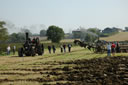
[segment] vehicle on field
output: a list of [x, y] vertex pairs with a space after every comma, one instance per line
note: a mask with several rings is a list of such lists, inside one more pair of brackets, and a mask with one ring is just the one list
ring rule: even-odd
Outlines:
[[24, 46], [18, 49], [18, 53], [19, 57], [21, 57], [25, 55], [26, 56], [35, 56], [36, 54], [41, 55], [43, 54], [43, 48], [44, 50], [43, 45], [44, 44], [40, 44], [39, 39], [40, 38], [35, 38], [31, 41], [30, 37], [29, 39], [29, 35], [30, 34], [26, 33], [26, 40], [24, 44], [22, 45]]
[[74, 43], [77, 44], [82, 47], [87, 48], [90, 50], [93, 50], [95, 54], [96, 53], [104, 53], [106, 50], [105, 45], [106, 41], [100, 40], [98, 40], [93, 43], [89, 43], [82, 41], [78, 40], [74, 40]]

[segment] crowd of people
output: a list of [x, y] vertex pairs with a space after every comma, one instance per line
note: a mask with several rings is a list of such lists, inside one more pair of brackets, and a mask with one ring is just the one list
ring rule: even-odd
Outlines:
[[[71, 52], [71, 49], [72, 45], [70, 44], [67, 45], [65, 44], [61, 45], [60, 46], [60, 52], [63, 53], [64, 52], [65, 53], [66, 51], [66, 47], [68, 47], [68, 52]], [[48, 50], [51, 55], [51, 51], [52, 49], [54, 54], [56, 51], [56, 49], [55, 45], [50, 46], [49, 44], [48, 46]]]
[[[114, 43], [108, 43], [107, 46], [107, 56], [111, 56], [112, 53], [112, 56], [115, 56], [115, 53], [120, 53], [120, 47], [118, 42]], [[72, 45], [70, 44], [65, 45], [67, 44], [62, 44], [64, 45], [60, 45], [60, 51], [61, 53], [65, 53], [68, 52], [66, 51], [71, 52], [71, 49]], [[51, 55], [52, 51], [54, 53], [56, 53], [56, 49], [55, 45], [48, 45], [48, 51]], [[7, 55], [10, 55], [11, 49], [10, 45], [8, 45], [7, 50]], [[12, 48], [13, 55], [15, 55], [16, 48], [15, 44]], [[65, 49], [68, 48], [68, 50]]]
[[120, 49], [119, 44], [117, 41], [116, 44], [112, 42], [113, 43], [108, 43], [107, 46], [107, 56], [111, 56], [111, 52], [113, 57], [114, 55], [115, 57], [115, 53], [120, 53]]
[[[11, 49], [10, 45], [8, 45], [7, 50], [7, 55], [10, 55]], [[15, 44], [12, 49], [13, 55], [15, 55], [16, 48]]]
[[[72, 45], [70, 44], [65, 45], [67, 44], [62, 44], [64, 45], [60, 45], [60, 52], [62, 53], [66, 53], [66, 48], [68, 48], [68, 52], [71, 52], [71, 49]], [[14, 56], [15, 54], [16, 48], [15, 44], [12, 48], [12, 50], [10, 44], [9, 46], [8, 44], [7, 51], [7, 55], [10, 55], [11, 50], [13, 53]], [[53, 49], [53, 53], [56, 53], [56, 49], [55, 45], [48, 45], [48, 51], [51, 55], [52, 52], [51, 52]], [[44, 49], [44, 46], [43, 47]]]

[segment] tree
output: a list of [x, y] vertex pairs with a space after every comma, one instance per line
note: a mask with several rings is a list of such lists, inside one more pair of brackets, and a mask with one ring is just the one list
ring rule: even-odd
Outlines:
[[46, 30], [40, 30], [40, 35], [41, 37], [46, 36]]
[[91, 32], [91, 39], [93, 42], [98, 39], [99, 39], [100, 33], [101, 35], [101, 30], [97, 28], [90, 28], [86, 30], [90, 32]]
[[3, 21], [0, 21], [0, 40], [4, 41], [4, 40], [8, 39], [8, 33], [6, 28], [4, 28], [4, 25], [7, 24]]
[[93, 43], [97, 38], [98, 40], [98, 35], [100, 31], [96, 28], [92, 28], [86, 29], [84, 27], [80, 27], [79, 31], [82, 32], [80, 34], [80, 38], [81, 40], [89, 43]]
[[0, 45], [0, 53], [1, 55], [4, 48], [5, 50], [5, 45], [2, 44], [5, 42], [2, 42], [8, 39], [8, 34], [7, 30], [4, 26], [6, 23], [4, 21], [0, 21], [0, 43], [3, 43], [1, 44]]
[[101, 30], [97, 28], [96, 28], [90, 28], [86, 31], [89, 31], [98, 35], [102, 32], [100, 32]]
[[128, 31], [128, 27], [125, 27], [125, 31]]
[[115, 34], [121, 31], [121, 29], [120, 28], [112, 27], [113, 28], [108, 27], [104, 29], [104, 31], [103, 29], [101, 34], [100, 37], [107, 37]]
[[91, 32], [87, 32], [84, 38], [84, 41], [89, 43], [93, 43], [94, 41], [98, 39], [98, 36], [95, 34]]
[[50, 25], [47, 31], [47, 34], [46, 34], [48, 38], [48, 40], [51, 40], [52, 42], [59, 43], [62, 38], [64, 38], [64, 32], [62, 28], [52, 25], [51, 27]]
[[9, 38], [9, 41], [7, 42], [14, 43], [20, 43], [25, 41], [25, 33], [24, 33], [18, 32], [20, 33], [12, 33]]
[[111, 33], [112, 31], [112, 29], [108, 27], [106, 28], [101, 32], [104, 33]]
[[101, 32], [104, 33], [112, 33], [119, 32], [120, 29], [115, 27], [111, 28], [108, 27], [106, 28]]

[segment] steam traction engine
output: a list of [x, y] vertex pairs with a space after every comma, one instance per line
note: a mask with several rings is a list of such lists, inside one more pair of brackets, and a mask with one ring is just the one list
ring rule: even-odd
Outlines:
[[24, 44], [22, 45], [24, 46], [18, 49], [18, 53], [19, 57], [21, 57], [25, 55], [26, 56], [35, 56], [36, 54], [41, 55], [43, 54], [43, 50], [44, 50], [43, 44], [40, 44], [39, 42], [39, 38], [34, 39], [36, 38], [34, 38], [31, 42], [31, 38], [30, 40], [29, 35], [30, 34], [26, 33], [26, 40]]

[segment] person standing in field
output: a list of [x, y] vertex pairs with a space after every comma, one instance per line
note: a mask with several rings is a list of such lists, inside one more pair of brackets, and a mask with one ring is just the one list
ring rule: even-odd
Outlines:
[[116, 46], [113, 42], [111, 46], [112, 51], [112, 55], [115, 56], [115, 48]]
[[52, 45], [53, 52], [54, 54], [56, 50], [55, 45]]
[[111, 55], [111, 46], [109, 42], [107, 45], [107, 56], [110, 57]]
[[51, 46], [49, 44], [48, 49], [48, 50], [51, 55]]
[[8, 45], [7, 50], [7, 55], [10, 55], [11, 48], [10, 45]]
[[15, 55], [16, 47], [14, 44], [13, 49], [13, 55]]
[[71, 52], [71, 46], [73, 45], [69, 44], [68, 45], [68, 51]]
[[63, 52], [63, 46], [61, 44], [60, 48], [62, 54]]
[[44, 45], [42, 43], [41, 48], [42, 46], [42, 51], [44, 54]]
[[119, 53], [120, 53], [120, 47], [118, 42], [117, 41], [116, 48], [116, 52]]
[[64, 43], [63, 47], [65, 53], [66, 51], [66, 45]]

